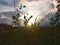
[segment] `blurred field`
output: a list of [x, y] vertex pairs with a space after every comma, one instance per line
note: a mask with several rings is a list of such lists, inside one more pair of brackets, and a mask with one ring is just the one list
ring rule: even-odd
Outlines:
[[2, 24], [0, 24], [0, 45], [60, 45], [60, 28], [58, 27], [41, 27], [27, 28], [20, 27], [16, 28], [18, 27], [13, 27], [8, 25]]

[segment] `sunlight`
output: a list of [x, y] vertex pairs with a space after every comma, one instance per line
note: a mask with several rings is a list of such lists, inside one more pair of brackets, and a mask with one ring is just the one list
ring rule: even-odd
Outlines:
[[30, 19], [28, 23], [27, 22], [28, 26], [32, 26], [30, 25], [34, 24], [35, 20], [35, 17], [31, 18], [33, 19]]
[[[20, 14], [23, 14], [21, 15], [22, 16], [21, 19], [23, 19], [23, 21], [20, 24], [23, 25], [21, 24], [23, 22], [24, 26], [26, 25], [26, 26], [31, 26], [34, 25], [36, 23], [38, 24], [38, 21], [40, 23], [41, 20], [41, 24], [45, 25], [45, 23], [44, 22], [46, 21], [44, 19], [48, 18], [49, 20], [51, 17], [50, 15], [52, 15], [55, 14], [56, 11], [57, 11], [56, 5], [57, 6], [57, 1], [56, 0], [44, 0], [42, 1], [42, 0], [36, 0], [36, 1], [35, 0], [31, 0], [31, 2], [29, 2], [30, 0], [21, 0], [19, 4], [19, 8], [18, 7]], [[37, 20], [35, 21], [36, 18], [37, 17]], [[25, 16], [25, 19], [24, 19], [24, 16]], [[21, 8], [20, 10], [19, 8]], [[32, 18], [30, 18], [32, 16]], [[46, 25], [48, 25], [47, 23]], [[22, 5], [20, 6], [20, 5]], [[26, 22], [26, 24], [25, 23]], [[25, 7], [24, 7], [25, 6]], [[48, 23], [48, 22], [47, 22]]]

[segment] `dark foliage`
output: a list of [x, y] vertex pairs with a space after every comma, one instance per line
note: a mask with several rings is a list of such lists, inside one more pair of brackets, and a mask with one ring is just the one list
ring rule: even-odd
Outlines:
[[[58, 4], [57, 7], [57, 11], [55, 17], [55, 18], [56, 19], [52, 18], [50, 23], [52, 27], [57, 26], [59, 27], [60, 21], [59, 23], [60, 17], [60, 4]], [[60, 3], [60, 2], [59, 1], [59, 3]]]
[[4, 24], [0, 24], [0, 45], [60, 45], [59, 41], [60, 43], [60, 28], [56, 27], [38, 27], [32, 28], [18, 27], [13, 27], [9, 25]]

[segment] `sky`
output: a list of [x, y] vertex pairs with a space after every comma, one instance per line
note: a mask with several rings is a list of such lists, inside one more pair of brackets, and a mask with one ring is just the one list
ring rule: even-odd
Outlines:
[[[1, 11], [0, 12], [4, 12], [11, 11], [13, 10], [13, 2], [12, 0], [0, 0], [0, 9]], [[12, 10], [11, 10], [11, 9], [12, 9]]]
[[14, 1], [15, 1], [15, 7], [20, 1], [20, 0], [0, 0], [0, 9], [1, 11], [0, 12], [3, 12], [14, 11]]
[[[34, 17], [38, 16], [37, 22], [40, 22], [41, 19], [44, 19], [44, 21], [41, 21], [41, 25], [43, 25], [44, 24], [44, 25], [47, 25], [49, 20], [52, 17], [52, 18], [57, 9], [56, 9], [56, 6], [57, 6], [57, 1], [56, 0], [15, 0], [15, 7], [19, 8], [19, 7], [22, 2], [22, 4], [24, 6], [25, 4], [26, 8], [24, 8], [22, 7], [22, 9], [20, 10], [20, 9], [18, 9], [20, 12], [24, 12], [22, 13], [23, 15], [28, 13], [30, 17], [30, 15], [33, 15]], [[11, 11], [14, 11], [14, 0], [0, 0], [0, 13], [4, 13], [4, 12], [11, 12]], [[6, 18], [4, 18], [5, 19], [10, 18], [4, 15], [3, 16], [0, 16], [0, 17], [6, 17]], [[50, 13], [50, 14], [49, 14]], [[23, 17], [23, 16], [22, 16]], [[31, 19], [32, 20], [32, 19]], [[23, 22], [23, 21], [22, 21]], [[23, 23], [22, 23], [23, 24]], [[45, 24], [46, 23], [46, 24]]]
[[[53, 16], [54, 18], [55, 13], [57, 10], [56, 5], [57, 7], [57, 1], [55, 0], [21, 0], [19, 6], [22, 4], [23, 7], [25, 4], [26, 8], [21, 7], [23, 8], [21, 10], [19, 9], [20, 12], [24, 12], [22, 14], [22, 15], [26, 14], [28, 13], [28, 14], [27, 18], [28, 17], [32, 15], [33, 15], [33, 18], [29, 20], [35, 20], [33, 19], [37, 17], [37, 22], [36, 20], [37, 24], [39, 21], [40, 25], [48, 25], [50, 21], [49, 18], [50, 20]], [[22, 16], [22, 20], [23, 18], [23, 16]], [[33, 23], [32, 21], [31, 23]], [[42, 20], [42, 21], [41, 22], [41, 20]], [[20, 14], [21, 14], [21, 13], [20, 13]]]

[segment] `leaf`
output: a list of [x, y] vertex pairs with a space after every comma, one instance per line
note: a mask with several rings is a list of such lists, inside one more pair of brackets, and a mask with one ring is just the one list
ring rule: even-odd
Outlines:
[[26, 16], [24, 16], [24, 19], [26, 19]]
[[16, 18], [16, 16], [12, 16], [12, 19], [15, 20]]
[[29, 16], [31, 17], [27, 20], [29, 21], [33, 16]]

